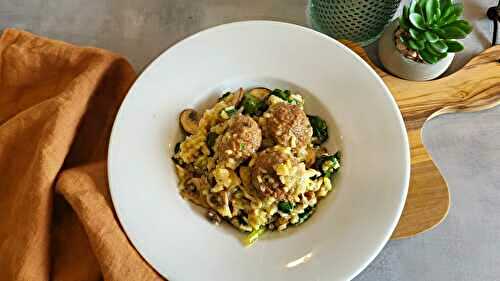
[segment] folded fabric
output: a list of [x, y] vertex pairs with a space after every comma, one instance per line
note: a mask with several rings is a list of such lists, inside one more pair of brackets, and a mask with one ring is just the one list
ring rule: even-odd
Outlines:
[[120, 104], [136, 76], [130, 64], [123, 58], [107, 51], [94, 48], [84, 48], [40, 37], [22, 31], [6, 29], [0, 39], [0, 280], [164, 280], [143, 260], [130, 243], [120, 226], [113, 209], [108, 190], [105, 161], [110, 130]]

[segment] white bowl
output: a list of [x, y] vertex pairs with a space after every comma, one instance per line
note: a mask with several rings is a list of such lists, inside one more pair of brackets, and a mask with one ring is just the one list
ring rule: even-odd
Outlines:
[[[165, 52], [148, 67], [134, 85], [121, 107], [114, 125], [110, 143], [108, 163], [110, 188], [114, 205], [123, 228], [138, 251], [157, 271], [171, 281], [186, 280], [237, 280], [241, 281], [258, 280], [347, 280], [353, 278], [371, 262], [388, 240], [398, 221], [406, 198], [410, 169], [408, 141], [403, 121], [395, 101], [382, 81], [367, 64], [350, 50], [335, 40], [309, 29], [291, 24], [266, 21], [251, 21], [222, 25], [196, 34], [180, 42]], [[331, 150], [341, 148], [343, 156], [343, 167], [335, 182], [335, 191], [319, 204], [319, 208], [309, 221], [286, 232], [266, 235], [250, 248], [244, 248], [238, 239], [243, 235], [228, 226], [215, 227], [204, 218], [201, 211], [181, 198], [178, 193], [177, 179], [171, 158], [174, 146], [181, 138], [177, 115], [186, 107], [202, 108], [212, 103], [223, 91], [240, 87], [259, 86], [285, 88], [301, 92], [306, 98], [306, 111], [324, 117], [330, 126], [331, 138], [327, 145]]]

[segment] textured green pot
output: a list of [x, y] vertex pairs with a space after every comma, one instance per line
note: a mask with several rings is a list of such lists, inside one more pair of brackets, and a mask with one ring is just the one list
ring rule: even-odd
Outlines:
[[392, 19], [401, 1], [402, 0], [309, 0], [308, 9], [309, 19], [313, 28], [334, 38], [339, 39], [346, 39], [360, 44], [365, 46], [375, 41], [382, 33], [385, 27]]

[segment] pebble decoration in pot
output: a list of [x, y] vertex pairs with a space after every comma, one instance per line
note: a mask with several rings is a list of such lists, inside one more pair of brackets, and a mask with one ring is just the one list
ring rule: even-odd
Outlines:
[[434, 79], [444, 73], [451, 63], [454, 57], [454, 53], [462, 51], [465, 47], [456, 39], [464, 39], [472, 30], [472, 26], [466, 20], [460, 19], [463, 12], [463, 5], [459, 3], [454, 3], [450, 0], [413, 0], [410, 6], [404, 6], [402, 17], [392, 22], [384, 32], [379, 42], [379, 58], [386, 69], [395, 75], [408, 80], [422, 81]]

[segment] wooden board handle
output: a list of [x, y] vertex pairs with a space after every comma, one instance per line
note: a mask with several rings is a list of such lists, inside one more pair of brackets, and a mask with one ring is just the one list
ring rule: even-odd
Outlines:
[[402, 113], [409, 136], [411, 155], [411, 175], [409, 191], [404, 210], [398, 225], [392, 235], [393, 239], [409, 237], [435, 227], [445, 218], [448, 212], [450, 200], [447, 184], [422, 143], [421, 130], [426, 121], [441, 114], [455, 112], [468, 112], [488, 109], [500, 104], [500, 46], [494, 46], [476, 56], [460, 70], [446, 77], [437, 80], [420, 82], [404, 80], [391, 75], [373, 64], [362, 47], [345, 40], [343, 43], [359, 55], [381, 76], [393, 95]]

